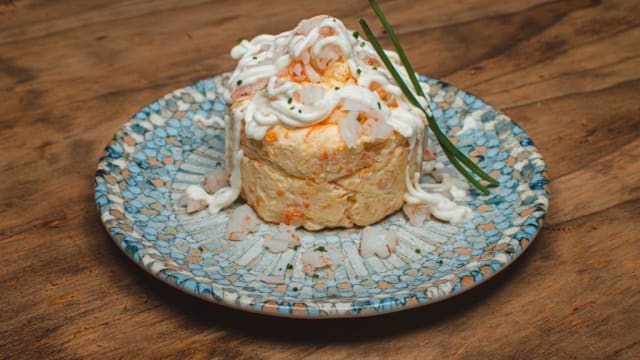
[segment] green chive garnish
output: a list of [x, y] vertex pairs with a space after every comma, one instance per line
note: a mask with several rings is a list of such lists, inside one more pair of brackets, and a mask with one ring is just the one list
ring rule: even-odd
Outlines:
[[327, 249], [323, 246], [318, 246], [318, 247], [314, 249], [314, 251], [321, 252], [327, 252]]
[[293, 99], [291, 98], [289, 98], [287, 102], [289, 103], [287, 104], [291, 104]]
[[360, 35], [359, 32], [355, 31], [356, 32], [352, 32], [354, 33], [352, 34], [355, 39], [358, 39]]
[[[433, 132], [436, 138], [442, 147], [446, 156], [452, 164], [462, 175], [485, 195], [489, 193], [488, 189], [477, 181], [462, 165], [463, 164], [471, 170], [476, 175], [494, 185], [499, 185], [498, 181], [493, 178], [482, 170], [465, 155], [453, 145], [435, 121], [430, 109], [422, 107], [395, 68], [364, 19], [360, 19], [360, 23], [368, 39], [398, 85], [411, 104], [417, 107], [426, 116], [428, 125]], [[385, 30], [389, 36], [408, 74], [412, 84], [417, 94], [429, 101], [423, 91], [412, 67], [393, 30], [375, 0], [369, 0], [370, 5], [380, 20]]]
[[242, 84], [242, 80], [239, 80], [235, 83], [239, 86]]

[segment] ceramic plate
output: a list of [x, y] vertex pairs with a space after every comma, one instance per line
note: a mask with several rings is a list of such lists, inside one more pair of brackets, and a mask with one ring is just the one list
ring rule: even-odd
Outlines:
[[[474, 211], [473, 218], [457, 226], [432, 221], [421, 227], [411, 226], [400, 211], [376, 225], [395, 230], [400, 240], [396, 252], [387, 259], [362, 258], [358, 255], [359, 229], [343, 229], [315, 232], [298, 231], [302, 241], [298, 249], [274, 255], [263, 248], [261, 234], [239, 242], [224, 240], [225, 228], [230, 209], [213, 216], [205, 211], [189, 216], [177, 205], [183, 191], [189, 184], [201, 184], [204, 174], [214, 168], [224, 166], [225, 132], [222, 128], [228, 106], [216, 90], [220, 88], [225, 76], [216, 76], [175, 91], [143, 108], [116, 133], [99, 163], [96, 176], [95, 197], [103, 223], [117, 245], [135, 262], [155, 277], [185, 292], [209, 301], [244, 310], [289, 317], [347, 317], [372, 315], [408, 309], [445, 299], [481, 283], [503, 269], [528, 247], [540, 228], [548, 206], [549, 184], [545, 164], [528, 135], [509, 118], [473, 95], [437, 80], [421, 77], [421, 81], [429, 86], [434, 116], [455, 144], [502, 184], [486, 196], [472, 189], [465, 201]], [[300, 260], [301, 252], [321, 245], [344, 254], [344, 261], [335, 267], [319, 270], [312, 277], [304, 274]], [[260, 234], [268, 233], [271, 225], [264, 224]]]

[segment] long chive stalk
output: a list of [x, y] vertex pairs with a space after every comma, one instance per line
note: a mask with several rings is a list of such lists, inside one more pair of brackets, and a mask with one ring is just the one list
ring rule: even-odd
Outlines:
[[[414, 70], [391, 25], [390, 25], [381, 9], [378, 5], [376, 0], [369, 0], [370, 5], [382, 24], [394, 46], [408, 74], [410, 80], [417, 94], [421, 96], [428, 102], [430, 101], [424, 93], [416, 76]], [[459, 160], [481, 178], [493, 185], [498, 185], [498, 181], [486, 173], [455, 147], [437, 125], [430, 110], [426, 109], [426, 116], [433, 131], [440, 143], [446, 142], [447, 146]]]
[[[361, 19], [360, 23], [366, 35], [383, 62], [398, 85], [411, 104], [415, 106], [427, 117], [427, 112], [421, 105], [405, 83], [377, 40], [373, 35], [368, 25], [365, 20]], [[489, 193], [489, 190], [481, 184], [463, 167], [453, 155], [446, 142], [443, 141], [434, 128], [434, 122], [429, 121], [429, 125], [434, 131], [434, 133], [443, 147], [445, 155], [454, 166], [462, 175], [485, 195]], [[435, 128], [439, 130], [436, 124]]]
[[[424, 108], [418, 101], [404, 81], [384, 51], [382, 47], [373, 34], [365, 20], [361, 18], [360, 23], [367, 37], [383, 62], [398, 85], [412, 105], [416, 106], [425, 116], [429, 125], [437, 139], [443, 148], [445, 154], [454, 167], [470, 182], [477, 188], [485, 194], [489, 193], [488, 189], [477, 181], [459, 162], [459, 160], [477, 175], [495, 185], [499, 183], [481, 169], [454, 146], [438, 126], [430, 111]], [[374, 0], [370, 0], [371, 6], [379, 17], [396, 48], [406, 70], [417, 93], [429, 101], [421, 88], [410, 63], [389, 24]]]
[[390, 25], [386, 18], [381, 9], [375, 0], [369, 0], [369, 4], [381, 22], [391, 41], [394, 45], [397, 52], [405, 68], [408, 73], [413, 86], [418, 94], [423, 97], [426, 97], [416, 77], [410, 75], [416, 73], [409, 61], [407, 56], [403, 48], [402, 48], [393, 28]]

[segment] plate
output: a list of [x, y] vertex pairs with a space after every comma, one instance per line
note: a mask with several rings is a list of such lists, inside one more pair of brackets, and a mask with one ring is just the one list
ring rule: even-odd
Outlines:
[[[218, 75], [177, 90], [148, 105], [131, 118], [113, 137], [98, 165], [95, 183], [95, 197], [102, 221], [115, 243], [136, 263], [153, 276], [187, 293], [215, 303], [249, 311], [289, 317], [314, 318], [369, 316], [413, 308], [445, 299], [468, 289], [490, 278], [517, 258], [530, 244], [540, 229], [548, 206], [549, 181], [544, 161], [528, 135], [509, 118], [477, 97], [440, 81], [421, 76], [431, 95], [434, 117], [458, 147], [502, 184], [486, 196], [472, 189], [465, 200], [474, 213], [472, 218], [457, 226], [431, 221], [420, 227], [411, 226], [400, 211], [376, 225], [396, 230], [400, 239], [396, 252], [387, 259], [372, 258], [364, 259], [358, 255], [359, 229], [340, 229], [315, 232], [299, 231], [301, 248], [274, 255], [263, 248], [261, 235], [234, 243], [223, 238], [230, 209], [214, 215], [203, 212], [188, 216], [177, 204], [182, 192], [189, 184], [201, 184], [204, 174], [214, 168], [224, 166], [225, 132], [223, 128], [227, 105], [218, 91], [228, 75]], [[303, 251], [321, 245], [344, 254], [344, 261], [335, 267], [319, 270], [312, 276], [305, 275], [299, 258]]]

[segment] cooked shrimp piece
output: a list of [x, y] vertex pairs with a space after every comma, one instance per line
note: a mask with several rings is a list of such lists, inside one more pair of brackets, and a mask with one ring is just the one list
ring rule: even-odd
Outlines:
[[393, 231], [382, 229], [377, 229], [368, 225], [361, 231], [361, 239], [359, 247], [359, 252], [361, 256], [366, 258], [368, 257], [377, 256], [380, 258], [387, 258], [394, 252], [397, 246], [398, 242], [397, 234]]
[[322, 245], [314, 249], [308, 249], [303, 252], [301, 256], [301, 260], [303, 267], [303, 272], [308, 275], [312, 275], [316, 270], [324, 268], [328, 266], [336, 266], [342, 263], [343, 258], [339, 251], [332, 249], [327, 250]]
[[430, 213], [428, 205], [424, 204], [415, 204], [411, 205], [406, 203], [402, 208], [403, 212], [407, 217], [411, 225], [418, 227], [423, 225], [430, 217]]
[[295, 226], [280, 223], [277, 228], [272, 234], [272, 237], [264, 240], [264, 246], [270, 251], [274, 253], [282, 253], [288, 249], [300, 244], [300, 239], [295, 230]]
[[226, 170], [221, 168], [217, 168], [205, 174], [203, 182], [203, 186], [207, 193], [211, 194], [215, 193], [218, 189], [229, 186], [228, 179], [228, 175]]
[[185, 191], [183, 195], [179, 201], [179, 205], [186, 208], [187, 213], [192, 213], [206, 209], [208, 206], [211, 195], [207, 194], [202, 188], [195, 186], [189, 186]]
[[240, 206], [233, 210], [227, 223], [226, 238], [230, 240], [237, 241], [244, 240], [249, 233], [255, 232], [260, 224], [260, 221], [254, 211], [250, 206], [245, 204]]
[[242, 98], [248, 97], [246, 98], [252, 97], [255, 93], [264, 88], [267, 84], [268, 80], [264, 79], [251, 84], [244, 85], [237, 88], [233, 91], [231, 95], [232, 99], [236, 101]]

